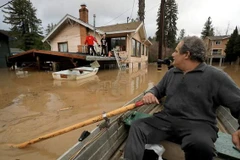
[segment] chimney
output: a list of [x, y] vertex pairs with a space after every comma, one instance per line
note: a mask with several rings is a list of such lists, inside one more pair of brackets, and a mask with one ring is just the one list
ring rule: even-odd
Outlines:
[[86, 4], [82, 4], [80, 9], [79, 10], [79, 16], [80, 20], [84, 21], [82, 22], [88, 23], [88, 9], [86, 8]]
[[[86, 53], [87, 51], [87, 49], [85, 47], [85, 40], [87, 36], [87, 28], [85, 26], [81, 25], [79, 26], [80, 30], [80, 44], [76, 47], [78, 47], [78, 52], [82, 53]], [[88, 23], [88, 9], [87, 9], [85, 4], [82, 4], [80, 9], [79, 10], [79, 19], [86, 23]]]

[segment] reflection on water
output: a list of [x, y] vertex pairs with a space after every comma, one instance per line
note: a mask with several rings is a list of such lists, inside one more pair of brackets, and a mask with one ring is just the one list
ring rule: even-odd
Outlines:
[[[97, 75], [77, 81], [61, 81], [53, 80], [50, 72], [30, 72], [26, 73], [19, 72], [18, 74], [4, 70], [0, 70], [0, 103], [0, 151], [1, 159], [44, 159], [48, 160], [57, 158], [70, 147], [75, 144], [80, 135], [83, 130], [90, 130], [96, 126], [96, 124], [79, 129], [54, 138], [49, 139], [45, 141], [37, 143], [23, 150], [10, 148], [5, 144], [12, 143], [19, 143], [66, 127], [80, 122], [100, 114], [104, 111], [108, 112], [122, 106], [142, 92], [156, 84], [160, 80], [167, 70], [164, 65], [161, 72], [157, 71], [157, 65], [149, 65], [148, 68], [130, 73], [128, 71], [108, 70], [100, 70]], [[238, 86], [240, 86], [240, 73], [239, 66], [225, 66], [221, 68], [231, 76]]]
[[15, 71], [17, 77], [20, 78], [24, 78], [29, 76], [28, 71], [24, 71], [19, 70]]

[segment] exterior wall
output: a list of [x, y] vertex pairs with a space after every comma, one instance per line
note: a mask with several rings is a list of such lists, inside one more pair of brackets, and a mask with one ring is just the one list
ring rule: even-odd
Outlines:
[[220, 41], [220, 44], [216, 44], [216, 40], [215, 40], [211, 42], [212, 44], [212, 50], [215, 49], [222, 49], [221, 55], [226, 55], [226, 53], [224, 51], [226, 47], [226, 45], [229, 39], [225, 39], [221, 40], [217, 40]]
[[81, 25], [79, 26], [80, 28], [80, 45], [78, 45], [78, 52], [85, 53], [86, 53], [86, 48], [84, 46], [86, 45], [84, 43], [87, 35], [87, 31], [86, 27], [85, 27]]
[[7, 67], [6, 60], [6, 56], [9, 56], [10, 55], [10, 51], [9, 46], [8, 37], [5, 35], [1, 33], [0, 34], [0, 68], [4, 68]]
[[68, 24], [65, 28], [63, 28], [55, 38], [50, 42], [51, 46], [51, 50], [54, 51], [58, 51], [58, 43], [65, 42], [69, 43], [68, 44], [68, 52], [78, 52], [78, 47], [76, 46], [80, 45], [80, 40], [79, 42], [80, 36], [80, 32], [79, 25], [77, 24], [72, 25]]
[[[226, 54], [224, 51], [226, 47], [227, 41], [228, 43], [229, 38], [220, 40], [212, 40], [212, 41], [208, 38], [204, 39], [204, 40], [207, 50], [207, 55], [212, 55], [212, 51], [215, 49], [220, 49], [222, 50], [221, 55], [225, 56]], [[216, 41], [220, 41], [220, 44], [216, 44]]]
[[[149, 46], [145, 44], [141, 41], [141, 36], [140, 38], [139, 32], [135, 33], [132, 33], [130, 37], [129, 39], [128, 37], [128, 44], [129, 44], [127, 48], [128, 48], [127, 53], [128, 51], [128, 57], [130, 57], [129, 60], [129, 69], [134, 71], [135, 70], [139, 69], [146, 68], [148, 63], [148, 56], [146, 54], [146, 47], [150, 47]], [[141, 52], [141, 57], [133, 57], [131, 56], [132, 50], [132, 38], [133, 38], [138, 41], [142, 43], [140, 44], [143, 44], [145, 48], [144, 51], [144, 53], [143, 56]]]
[[[220, 59], [219, 60], [219, 66], [221, 66], [224, 58], [225, 58], [226, 54], [225, 51], [226, 45], [229, 39], [230, 38], [216, 40], [212, 40], [208, 38], [204, 39], [204, 40], [207, 50], [207, 64], [208, 62], [211, 66], [214, 58]], [[219, 43], [217, 44], [216, 42], [220, 42], [220, 45]], [[217, 52], [213, 51], [216, 50], [217, 50]], [[221, 50], [221, 52], [218, 51]]]

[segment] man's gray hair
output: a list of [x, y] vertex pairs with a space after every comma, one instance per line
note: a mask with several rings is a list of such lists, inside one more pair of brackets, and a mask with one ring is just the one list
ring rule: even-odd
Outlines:
[[198, 37], [194, 36], [187, 36], [189, 37], [184, 37], [182, 40], [183, 44], [180, 50], [180, 54], [186, 53], [188, 50], [190, 53], [190, 59], [196, 61], [201, 62], [205, 61], [206, 48], [205, 47], [203, 40]]

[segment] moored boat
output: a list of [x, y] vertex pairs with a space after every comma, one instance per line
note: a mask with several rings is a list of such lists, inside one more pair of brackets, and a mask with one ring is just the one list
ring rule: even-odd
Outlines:
[[95, 62], [91, 63], [89, 67], [83, 66], [84, 67], [79, 67], [71, 69], [64, 70], [60, 71], [54, 72], [52, 74], [53, 79], [58, 80], [78, 80], [90, 77], [97, 74], [98, 71], [100, 66], [96, 60]]
[[90, 77], [97, 74], [97, 73], [99, 69], [100, 68], [84, 67], [79, 67], [77, 68], [76, 68], [54, 72], [52, 74], [53, 79], [58, 80], [78, 80]]

